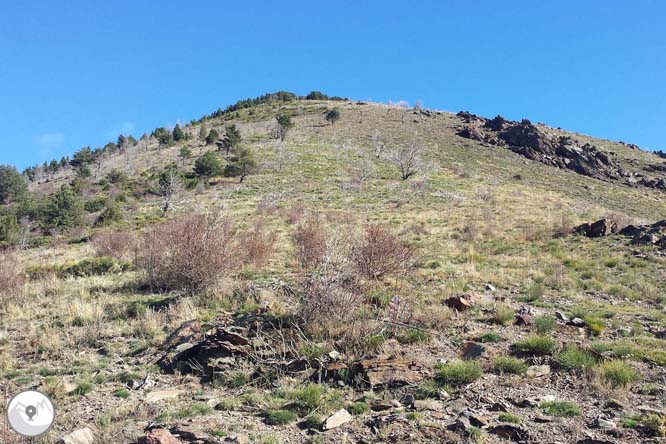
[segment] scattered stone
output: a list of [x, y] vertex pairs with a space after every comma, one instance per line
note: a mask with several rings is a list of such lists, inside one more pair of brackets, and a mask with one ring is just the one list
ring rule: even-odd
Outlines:
[[570, 320], [570, 318], [564, 313], [560, 311], [556, 311], [555, 314], [556, 318], [564, 322], [568, 323]]
[[425, 400], [414, 400], [413, 406], [416, 410], [421, 411], [438, 411], [440, 412], [445, 410], [445, 405], [443, 402], [431, 399], [427, 399]]
[[153, 429], [145, 436], [139, 439], [138, 444], [181, 444], [181, 441], [176, 438], [169, 430], [163, 429]]
[[573, 233], [583, 235], [590, 238], [594, 238], [607, 236], [618, 232], [618, 227], [616, 222], [606, 219], [601, 219], [593, 223], [585, 223], [578, 226], [574, 228]]
[[612, 421], [599, 417], [596, 421], [596, 426], [603, 429], [613, 429], [617, 427], [615, 423]]
[[522, 326], [529, 326], [533, 325], [534, 321], [534, 317], [532, 315], [528, 314], [520, 314], [516, 317], [515, 324], [515, 325]]
[[336, 412], [327, 418], [323, 426], [324, 430], [331, 430], [341, 426], [342, 425], [351, 421], [353, 416], [345, 409], [341, 409]]
[[226, 438], [225, 437], [225, 442], [227, 442], [235, 444], [250, 444], [251, 442], [248, 436], [246, 435], [233, 435], [235, 436], [230, 436]]
[[488, 283], [489, 284], [486, 284], [485, 288], [487, 291], [494, 292], [496, 291], [496, 287]]
[[145, 397], [145, 401], [151, 403], [155, 403], [173, 399], [177, 399], [182, 393], [180, 390], [174, 389], [168, 390], [162, 390], [154, 391], [147, 393]]
[[553, 421], [554, 420], [550, 417], [545, 416], [541, 415], [538, 415], [533, 418], [533, 420], [534, 422], [539, 423], [549, 423]]
[[601, 439], [589, 438], [585, 438], [580, 440], [579, 441], [578, 439], [577, 444], [617, 444], [612, 441], [605, 440]]
[[455, 296], [457, 297], [452, 297], [445, 300], [445, 304], [450, 307], [458, 311], [465, 311], [471, 308], [472, 304], [470, 300], [464, 297], [460, 296]]
[[397, 386], [418, 383], [424, 376], [420, 373], [421, 367], [416, 362], [401, 358], [395, 358], [393, 359], [377, 359], [361, 360], [353, 366], [353, 374], [357, 375], [361, 375], [363, 380], [374, 387], [381, 386]]
[[490, 420], [489, 417], [481, 415], [475, 414], [473, 414], [469, 416], [469, 420], [471, 424], [472, 425], [479, 428], [484, 428], [488, 426]]
[[469, 419], [461, 415], [454, 423], [448, 425], [447, 428], [449, 430], [458, 433], [463, 433], [470, 429], [472, 426]]
[[583, 319], [576, 317], [572, 318], [569, 323], [574, 326], [579, 327], [583, 327], [585, 326], [585, 322]]
[[484, 355], [486, 349], [485, 346], [479, 343], [471, 341], [467, 341], [463, 344], [462, 355], [463, 359], [468, 360], [478, 359]]
[[615, 399], [609, 399], [605, 404], [605, 408], [616, 410], [624, 410], [625, 408], [623, 404], [619, 401]]
[[549, 375], [551, 373], [551, 369], [549, 365], [534, 365], [527, 368], [526, 373], [527, 376], [533, 378]]
[[337, 361], [340, 359], [341, 355], [340, 353], [334, 350], [333, 350], [328, 353], [329, 358], [333, 361]]
[[394, 409], [402, 407], [401, 403], [396, 400], [375, 400], [371, 405], [371, 409], [374, 411], [385, 411]]
[[503, 423], [492, 427], [488, 429], [488, 433], [494, 434], [502, 438], [507, 439], [514, 441], [527, 441], [529, 438], [529, 432], [525, 429], [521, 427], [516, 425], [506, 424]]
[[79, 429], [69, 434], [62, 437], [60, 442], [63, 444], [94, 444], [94, 436], [91, 430], [92, 429], [86, 428]]

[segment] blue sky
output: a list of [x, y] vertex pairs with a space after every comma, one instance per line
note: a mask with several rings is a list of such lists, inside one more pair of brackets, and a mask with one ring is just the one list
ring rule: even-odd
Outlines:
[[196, 118], [240, 99], [282, 89], [304, 94], [314, 89], [355, 99], [423, 101], [426, 107], [455, 111], [463, 109], [487, 116], [501, 115], [516, 119], [524, 117], [592, 135], [636, 143], [648, 149], [666, 148], [663, 129], [666, 115], [666, 2], [658, 0], [560, 0], [551, 2], [478, 0], [474, 2], [450, 1], [256, 1], [234, 2], [209, 1], [73, 0], [62, 2], [28, 0], [4, 5], [0, 20], [0, 162], [23, 167], [69, 154], [85, 145], [100, 146], [124, 132], [137, 136], [156, 127]]

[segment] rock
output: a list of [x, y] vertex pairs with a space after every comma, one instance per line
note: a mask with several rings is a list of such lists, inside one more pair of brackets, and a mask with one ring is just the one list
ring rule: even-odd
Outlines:
[[583, 327], [586, 325], [584, 320], [580, 318], [576, 317], [572, 318], [569, 323], [574, 326], [579, 327]]
[[427, 399], [425, 400], [414, 400], [413, 406], [416, 410], [421, 411], [438, 411], [440, 412], [445, 410], [445, 405], [443, 402], [431, 399]]
[[570, 320], [570, 318], [564, 313], [560, 311], [556, 311], [555, 314], [556, 318], [564, 322], [568, 323]]
[[614, 429], [618, 426], [612, 421], [599, 417], [596, 421], [596, 426], [603, 429]]
[[485, 288], [487, 291], [494, 292], [496, 291], [496, 287], [488, 283], [489, 284], [486, 284]]
[[453, 423], [448, 425], [447, 428], [448, 430], [459, 433], [463, 433], [470, 429], [472, 426], [468, 418], [461, 416]]
[[579, 441], [578, 439], [577, 444], [617, 444], [612, 441], [605, 440], [601, 439], [589, 438], [585, 438], [580, 440]]
[[616, 410], [624, 410], [625, 408], [623, 404], [619, 401], [611, 398], [605, 404], [605, 408]]
[[525, 408], [538, 406], [539, 402], [539, 400], [535, 398], [523, 398], [521, 399], [510, 399], [511, 402], [518, 407]]
[[590, 238], [594, 238], [607, 236], [618, 232], [618, 227], [616, 222], [606, 219], [601, 219], [591, 224], [587, 223], [580, 225], [574, 228], [574, 233], [583, 235]]
[[92, 429], [86, 428], [79, 429], [69, 434], [62, 437], [60, 441], [63, 444], [94, 444], [94, 436], [91, 430]]
[[532, 315], [528, 314], [519, 314], [516, 318], [514, 324], [520, 326], [529, 326], [533, 325], [534, 321], [534, 317]]
[[420, 367], [416, 362], [401, 358], [396, 358], [392, 359], [375, 359], [361, 360], [353, 365], [353, 373], [356, 375], [361, 375], [365, 381], [374, 387], [379, 386], [397, 386], [416, 383], [423, 379], [423, 375], [419, 372]]
[[138, 444], [181, 444], [181, 441], [176, 438], [169, 430], [163, 429], [153, 429], [145, 436], [139, 439]]
[[353, 416], [345, 409], [340, 409], [332, 415], [327, 418], [323, 426], [324, 430], [331, 430], [351, 421]]
[[374, 411], [385, 411], [403, 407], [398, 400], [375, 400], [371, 405], [371, 409]]
[[551, 369], [549, 365], [535, 365], [527, 368], [526, 373], [527, 376], [533, 378], [549, 375], [551, 373]]
[[480, 428], [484, 428], [488, 426], [490, 420], [489, 417], [483, 415], [473, 414], [469, 416], [469, 418], [470, 424], [476, 427]]
[[233, 443], [236, 444], [250, 444], [251, 442], [248, 436], [246, 435], [233, 435], [235, 436], [230, 436], [226, 438], [225, 437], [225, 442]]
[[482, 357], [486, 350], [485, 346], [479, 343], [471, 341], [467, 341], [463, 344], [462, 355], [463, 359], [468, 360], [478, 359], [478, 358]]
[[529, 432], [525, 429], [516, 425], [506, 424], [499, 424], [489, 428], [488, 431], [489, 433], [494, 434], [502, 438], [507, 439], [514, 441], [527, 441], [529, 438]]
[[409, 393], [407, 394], [405, 394], [401, 400], [400, 399], [401, 404], [409, 407], [413, 407], [415, 400], [414, 395], [413, 395]]
[[329, 358], [333, 361], [337, 361], [340, 359], [341, 355], [340, 353], [334, 350], [333, 350], [328, 353]]
[[460, 296], [455, 296], [457, 297], [452, 297], [445, 300], [444, 303], [448, 306], [458, 311], [465, 311], [471, 308], [472, 304], [470, 300], [464, 297]]
[[181, 394], [181, 390], [171, 389], [169, 390], [161, 390], [153, 391], [145, 395], [145, 401], [151, 403], [155, 403], [173, 399], [177, 399]]

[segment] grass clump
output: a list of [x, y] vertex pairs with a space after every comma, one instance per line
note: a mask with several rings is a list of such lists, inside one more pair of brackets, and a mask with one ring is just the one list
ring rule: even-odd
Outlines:
[[556, 323], [555, 319], [550, 316], [540, 316], [535, 318], [534, 323], [534, 327], [538, 335], [545, 335], [553, 331], [555, 327]]
[[277, 409], [279, 410], [271, 410], [267, 411], [265, 415], [267, 423], [271, 425], [285, 425], [291, 423], [297, 419], [297, 415], [293, 412], [289, 410]]
[[513, 309], [507, 305], [503, 304], [499, 304], [495, 307], [495, 311], [493, 317], [493, 321], [498, 324], [503, 326], [507, 326], [513, 323], [515, 319], [515, 313]]
[[455, 386], [460, 386], [471, 383], [478, 379], [483, 373], [481, 366], [477, 362], [471, 361], [461, 361], [460, 360], [440, 365], [437, 368], [437, 379], [441, 384]]
[[121, 389], [117, 389], [113, 392], [113, 396], [119, 398], [123, 399], [127, 399], [130, 395], [129, 391], [123, 388], [119, 388]]
[[363, 401], [358, 401], [351, 404], [346, 408], [349, 413], [356, 416], [357, 415], [362, 415], [369, 412], [370, 408], [367, 402]]
[[648, 432], [653, 435], [659, 437], [666, 437], [666, 416], [657, 414], [650, 414], [643, 419], [643, 424]]
[[576, 346], [567, 346], [557, 354], [555, 360], [562, 368], [570, 370], [574, 369], [578, 370], [595, 367], [597, 364], [595, 357], [589, 351]]
[[546, 355], [552, 353], [555, 347], [555, 340], [549, 337], [538, 335], [533, 335], [522, 341], [515, 344], [515, 347], [520, 351], [537, 355]]
[[498, 343], [502, 341], [502, 337], [498, 334], [494, 332], [488, 332], [490, 333], [486, 333], [479, 337], [478, 341], [482, 343]]
[[498, 419], [498, 420], [502, 422], [506, 422], [515, 424], [519, 424], [520, 422], [520, 417], [517, 415], [511, 413], [505, 412], [499, 414]]
[[539, 406], [546, 414], [553, 416], [568, 417], [572, 417], [579, 416], [581, 412], [580, 407], [576, 404], [570, 401], [559, 401], [548, 401], [540, 403]]
[[439, 396], [440, 387], [438, 383], [434, 380], [430, 379], [425, 379], [418, 384], [415, 391], [415, 395], [417, 399], [421, 399], [438, 398]]
[[493, 364], [496, 371], [500, 373], [519, 374], [524, 373], [528, 366], [521, 360], [517, 358], [510, 356], [501, 356], [494, 359]]
[[603, 379], [613, 387], [624, 387], [634, 382], [638, 379], [638, 375], [636, 371], [632, 366], [625, 362], [620, 360], [615, 360], [611, 361], [607, 361], [601, 365], [601, 375]]

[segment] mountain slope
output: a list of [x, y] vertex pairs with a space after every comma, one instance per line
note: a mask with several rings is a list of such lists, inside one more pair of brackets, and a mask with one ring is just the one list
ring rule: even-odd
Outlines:
[[[653, 438], [664, 415], [666, 258], [658, 248], [633, 244], [620, 234], [594, 239], [570, 235], [575, 225], [608, 216], [623, 225], [653, 223], [666, 215], [666, 192], [630, 178], [664, 179], [659, 156], [620, 144], [539, 125], [527, 128], [552, 142], [524, 147], [499, 142], [498, 134], [516, 123], [504, 122], [498, 132], [484, 127], [486, 120], [448, 113], [346, 101], [298, 100], [259, 104], [206, 119], [206, 126], [224, 135], [226, 125], [235, 124], [260, 167], [240, 184], [238, 178], [195, 179], [191, 173], [197, 158], [216, 147], [198, 140], [200, 121], [182, 128], [193, 138], [160, 149], [154, 137], [100, 159], [81, 188], [83, 200], [114, 196], [123, 218], [105, 229], [92, 226], [100, 211], [90, 213], [83, 227], [44, 238], [50, 242], [14, 253], [29, 274], [25, 288], [2, 300], [0, 330], [6, 339], [0, 341], [0, 389], [35, 387], [54, 396], [60, 420], [48, 437], [56, 438], [84, 425], [93, 428], [100, 442], [133, 442], [155, 427], [190, 433], [205, 442], [388, 442], [454, 442], [477, 439], [499, 444], [506, 437], [544, 443], [567, 442], [642, 442]], [[123, 260], [131, 263], [90, 274], [67, 271], [100, 254], [96, 236], [111, 231], [141, 237], [164, 221], [218, 210], [244, 236], [258, 223], [276, 236], [275, 250], [266, 263], [231, 269], [210, 292], [161, 291], [147, 287], [145, 272], [131, 250]], [[334, 269], [353, 265], [370, 226], [378, 225], [410, 247], [409, 267], [380, 276], [336, 275], [327, 291], [315, 292], [318, 277], [329, 275], [326, 267], [310, 269], [299, 261], [298, 232], [315, 219], [326, 236], [324, 246]], [[172, 163], [186, 176], [165, 217], [158, 185], [160, 173]], [[566, 146], [593, 152], [581, 175], [562, 160], [542, 157], [543, 149], [563, 158], [558, 138], [568, 136]], [[34, 194], [47, 195], [76, 178], [70, 167], [29, 185]], [[416, 149], [422, 169], [404, 181], [392, 161], [408, 148]], [[357, 414], [348, 423], [327, 432], [308, 431], [343, 407]], [[318, 295], [321, 332], [303, 320], [309, 296]], [[282, 141], [274, 137], [275, 115], [289, 113], [295, 125]], [[323, 115], [335, 106], [341, 118], [331, 125]], [[129, 177], [116, 184], [106, 178], [117, 169]], [[342, 290], [346, 297], [341, 310], [329, 296]], [[589, 170], [599, 153], [611, 160]], [[477, 365], [458, 361], [478, 354]], [[355, 315], [336, 325], [340, 312]], [[192, 150], [189, 158], [178, 157], [184, 146]]]

